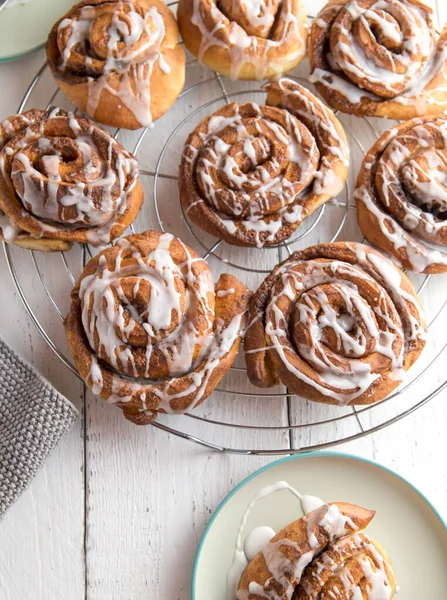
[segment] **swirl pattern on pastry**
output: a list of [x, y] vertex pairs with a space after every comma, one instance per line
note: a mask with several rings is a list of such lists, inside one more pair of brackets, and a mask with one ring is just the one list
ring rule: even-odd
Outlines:
[[391, 600], [394, 596], [396, 585], [395, 577], [388, 557], [385, 551], [377, 542], [366, 535], [357, 533], [342, 538], [332, 544], [307, 567], [305, 571], [295, 594], [294, 600], [316, 600], [320, 598], [337, 598], [341, 600], [351, 600], [355, 598], [359, 600]]
[[125, 417], [140, 425], [151, 422], [158, 412], [182, 413], [204, 402], [233, 363], [240, 344], [250, 293], [234, 276], [223, 274], [215, 287], [207, 264], [196, 253], [170, 234], [148, 231], [142, 234], [121, 238], [114, 246], [106, 249], [89, 262], [72, 292], [72, 302], [65, 324], [69, 346], [81, 376], [94, 393], [122, 408]]
[[40, 239], [43, 247], [49, 240], [88, 242], [97, 245], [108, 243], [123, 233], [135, 218], [144, 199], [136, 159], [107, 133], [88, 120], [57, 108], [53, 108], [46, 111], [34, 110], [7, 118], [0, 126], [0, 208], [10, 219], [18, 229]]
[[293, 69], [305, 56], [307, 40], [307, 19], [301, 0], [261, 0], [255, 3], [242, 0], [180, 0], [178, 10], [180, 32], [187, 48], [200, 61], [215, 71], [235, 79], [266, 79]]
[[421, 115], [442, 113], [447, 107], [447, 26], [438, 37], [433, 24], [432, 9], [419, 0], [330, 0], [313, 22], [310, 38], [309, 51], [311, 70], [310, 81], [316, 83], [317, 88], [329, 105], [335, 109], [360, 116], [373, 116], [397, 119], [408, 119]]
[[188, 216], [204, 230], [234, 245], [260, 247], [277, 244], [290, 237], [303, 220], [324, 203], [337, 195], [344, 186], [349, 160], [349, 151], [343, 129], [333, 113], [307, 90], [291, 80], [282, 79], [267, 84], [267, 105], [258, 105], [254, 103], [226, 105], [200, 123], [187, 139], [181, 161], [179, 182], [181, 203]]
[[405, 268], [417, 272], [438, 273], [447, 271], [447, 117], [427, 117], [410, 120], [384, 132], [365, 157], [359, 174], [355, 193], [359, 223], [363, 233], [370, 242], [390, 254]]
[[90, 117], [106, 125], [134, 129], [148, 125], [160, 117], [174, 103], [183, 87], [185, 76], [185, 57], [183, 49], [178, 43], [178, 27], [172, 12], [161, 0], [83, 0], [77, 4], [52, 27], [47, 43], [47, 54], [50, 67], [59, 86], [72, 102]]
[[365, 600], [393, 600], [396, 585], [394, 573], [384, 550], [367, 536], [358, 532], [368, 526], [376, 513], [355, 505], [344, 503], [331, 503], [314, 510], [304, 517], [286, 526], [253, 558], [242, 575], [237, 592], [237, 600], [307, 600], [321, 598], [336, 598], [342, 600], [357, 598]]
[[423, 311], [411, 282], [392, 262], [374, 250], [361, 244], [340, 242], [315, 246], [296, 252], [274, 269], [261, 285], [251, 301], [249, 312], [249, 324], [245, 338], [245, 352], [248, 376], [252, 383], [261, 387], [270, 387], [281, 381], [293, 392], [313, 401], [342, 405], [371, 404], [384, 398], [400, 384], [405, 373], [418, 358], [425, 344], [426, 326]]

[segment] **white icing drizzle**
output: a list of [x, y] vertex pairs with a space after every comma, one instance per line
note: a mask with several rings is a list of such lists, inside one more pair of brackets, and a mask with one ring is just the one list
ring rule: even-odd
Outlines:
[[[282, 363], [293, 376], [342, 406], [354, 401], [384, 375], [400, 382], [408, 349], [414, 341], [426, 339], [425, 323], [422, 309], [416, 297], [403, 289], [400, 271], [387, 259], [359, 244], [347, 244], [356, 257], [356, 264], [330, 259], [323, 261], [319, 258], [302, 260], [292, 257], [276, 270], [264, 312], [250, 322], [247, 332], [262, 318], [267, 348], [247, 348], [246, 354], [264, 353], [269, 350], [274, 350]], [[380, 355], [381, 359], [373, 370], [374, 359]]]
[[[112, 372], [112, 390], [107, 389], [108, 401], [124, 403], [134, 400], [140, 401], [145, 412], [145, 403], [149, 396], [157, 399], [156, 410], [179, 414], [193, 407], [202, 400], [213, 372], [241, 334], [244, 324], [245, 312], [235, 315], [228, 324], [214, 316], [214, 284], [209, 270], [202, 259], [193, 257], [188, 248], [169, 234], [161, 234], [155, 249], [145, 257], [125, 238], [118, 241], [119, 249], [113, 265], [109, 266], [104, 256], [100, 257], [96, 270], [82, 279], [78, 295], [82, 303], [82, 324], [92, 352], [90, 373], [87, 380], [95, 394], [102, 394], [105, 383], [104, 371]], [[172, 241], [180, 244], [186, 256], [185, 262], [177, 265], [170, 251]], [[175, 400], [191, 396], [184, 409], [175, 409]], [[161, 377], [153, 378], [154, 369], [161, 373]], [[178, 389], [179, 379], [185, 384]]]
[[[217, 222], [219, 228], [235, 239], [252, 240], [257, 247], [277, 243], [286, 237], [312, 212], [315, 197], [320, 195], [337, 196], [345, 182], [334, 173], [333, 160], [339, 160], [347, 167], [349, 150], [323, 105], [297, 84], [293, 84], [292, 90], [286, 90], [284, 86], [291, 81], [282, 79], [276, 83], [284, 93], [285, 107], [274, 108], [251, 103], [239, 106], [234, 103], [232, 110], [222, 109], [198, 127], [185, 146], [182, 159], [181, 178], [192, 183], [192, 197], [188, 186], [181, 200], [187, 204], [186, 210], [197, 212], [201, 204], [205, 210], [204, 217]], [[288, 93], [301, 103], [304, 118], [300, 120], [301, 114], [295, 116], [292, 106], [288, 111]], [[318, 142], [304, 122], [310, 122], [316, 130], [328, 132], [329, 141], [318, 135]], [[206, 217], [208, 209], [213, 215]]]
[[[56, 108], [41, 114], [37, 119], [27, 119], [21, 115], [5, 120], [1, 125], [9, 139], [5, 139], [0, 155], [0, 170], [6, 181], [10, 181], [23, 207], [23, 218], [32, 220], [33, 226], [50, 237], [53, 232], [85, 230], [88, 240], [94, 245], [110, 243], [112, 230], [118, 216], [126, 212], [128, 199], [138, 180], [138, 168], [136, 160], [109, 135], [85, 119]], [[17, 118], [25, 125], [15, 133], [11, 122]], [[7, 229], [7, 234], [15, 235], [18, 231]]]
[[142, 9], [143, 4], [138, 6], [131, 0], [124, 0], [116, 3], [106, 31], [101, 33], [108, 38], [106, 57], [100, 59], [101, 51], [96, 56], [91, 39], [92, 32], [103, 16], [102, 5], [94, 6], [87, 5], [73, 15], [62, 20], [58, 28], [58, 35], [67, 37], [59, 67], [60, 74], [75, 72], [81, 67], [80, 77], [86, 77], [88, 82], [88, 100], [86, 112], [89, 116], [94, 117], [101, 95], [104, 90], [119, 98], [120, 102], [130, 110], [141, 126], [148, 126], [152, 123], [151, 104], [151, 79], [155, 63], [157, 62], [163, 74], [171, 73], [171, 67], [161, 50], [166, 33], [166, 28], [162, 14], [154, 6]]
[[8, 216], [6, 216], [0, 209], [0, 234], [7, 243], [13, 243], [17, 238], [20, 232], [20, 228], [15, 225]]
[[[304, 88], [287, 78], [282, 78], [275, 81], [282, 93], [281, 105], [307, 122], [311, 123], [314, 131], [318, 134], [318, 142], [322, 156], [317, 173], [313, 191], [318, 195], [325, 194], [335, 197], [341, 192], [344, 186], [344, 180], [338, 178], [334, 172], [334, 168], [338, 160], [345, 167], [349, 167], [349, 147], [347, 142], [339, 132], [327, 107]], [[323, 132], [328, 134], [329, 140], [325, 141], [323, 137]], [[267, 84], [267, 89], [273, 88], [273, 84]]]
[[248, 561], [252, 560], [273, 537], [276, 533], [271, 527], [265, 526], [260, 526], [251, 531], [247, 536], [245, 540], [244, 547], [244, 552], [246, 557]]
[[[322, 592], [329, 598], [343, 598], [373, 600], [391, 600], [395, 583], [392, 569], [369, 537], [357, 532], [358, 528], [350, 518], [342, 514], [337, 505], [325, 503], [318, 498], [302, 495], [285, 481], [279, 481], [260, 490], [249, 503], [244, 513], [238, 530], [233, 561], [227, 576], [227, 600], [249, 600], [254, 595], [270, 600], [291, 600], [299, 590], [299, 597], [317, 600]], [[244, 544], [242, 536], [249, 516], [255, 505], [268, 496], [281, 490], [288, 490], [299, 499], [306, 523], [307, 541], [305, 548], [288, 538], [271, 541], [275, 534], [274, 530], [266, 526], [257, 527], [246, 536]], [[248, 589], [238, 590], [239, 581], [248, 564], [261, 551], [270, 576], [263, 586], [253, 581], [249, 583]], [[328, 543], [322, 548], [316, 534], [320, 528], [328, 535]], [[361, 577], [354, 579], [351, 570], [354, 564], [360, 567]], [[294, 549], [295, 558], [290, 559], [283, 550], [287, 545]], [[270, 586], [272, 580], [276, 583]]]
[[234, 288], [230, 288], [226, 290], [219, 290], [216, 295], [216, 296], [220, 298], [223, 297], [230, 295], [232, 295], [235, 293], [235, 289]]
[[369, 154], [365, 160], [363, 177], [355, 192], [356, 201], [361, 203], [376, 220], [382, 234], [394, 250], [394, 256], [407, 267], [417, 272], [421, 272], [433, 265], [447, 266], [447, 227], [445, 219], [447, 214], [447, 120], [444, 116], [431, 119], [415, 119], [385, 133], [375, 146], [374, 154]]
[[[265, 544], [258, 548], [260, 543], [259, 538], [266, 541], [265, 537], [271, 534], [270, 539], [277, 533], [269, 527], [265, 526], [258, 527], [247, 535], [244, 541], [242, 536], [249, 516], [255, 505], [262, 500], [270, 495], [282, 490], [288, 490], [299, 500], [302, 511], [306, 514], [324, 505], [323, 501], [313, 496], [302, 495], [294, 488], [284, 481], [279, 481], [263, 488], [255, 495], [248, 505], [244, 513], [238, 530], [235, 547], [235, 551], [232, 564], [227, 575], [227, 590], [228, 600], [235, 600], [237, 588], [240, 578], [248, 563], [262, 548]], [[253, 550], [252, 543], [255, 547]]]
[[[299, 61], [304, 56], [306, 48], [306, 39], [303, 39], [302, 31], [305, 31], [307, 39], [307, 23], [299, 19], [298, 3], [294, 0], [285, 0], [281, 2], [274, 0], [252, 0], [248, 3], [241, 0], [226, 0], [218, 5], [216, 0], [205, 3], [201, 0], [192, 0], [193, 4], [191, 22], [199, 29], [201, 38], [198, 58], [201, 62], [208, 50], [215, 47], [229, 51], [231, 67], [230, 78], [238, 79], [244, 66], [249, 65], [254, 68], [256, 79], [265, 79], [268, 74], [274, 72], [282, 72], [281, 63]], [[223, 12], [227, 8], [227, 15]]]
[[[430, 105], [437, 104], [439, 100], [431, 89], [426, 89], [435, 77], [441, 75], [442, 79], [435, 92], [444, 93], [447, 88], [447, 40], [437, 40], [432, 20], [432, 10], [424, 4], [417, 4], [411, 0], [378, 0], [371, 5], [361, 6], [358, 0], [350, 0], [345, 4], [331, 5], [322, 9], [313, 25], [316, 42], [313, 52], [313, 61], [310, 82], [323, 85], [325, 89], [341, 95], [352, 106], [364, 101], [378, 103], [396, 102], [414, 107], [417, 114], [426, 114]], [[322, 39], [329, 39], [332, 31], [336, 33], [337, 43], [331, 37], [330, 52], [324, 51]]]
[[[305, 574], [299, 586], [306, 595], [300, 596], [309, 600], [319, 598], [322, 593], [331, 598], [347, 598], [355, 600], [390, 600], [393, 596], [393, 586], [390, 580], [391, 568], [368, 536], [363, 534], [354, 533], [335, 542], [312, 562], [312, 565]], [[360, 566], [361, 576], [360, 581], [354, 578], [352, 571], [354, 564]]]

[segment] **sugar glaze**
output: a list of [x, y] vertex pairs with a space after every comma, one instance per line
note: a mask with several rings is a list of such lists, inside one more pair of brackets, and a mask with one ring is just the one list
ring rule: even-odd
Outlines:
[[[117, 217], [127, 210], [127, 201], [138, 180], [138, 168], [136, 160], [109, 135], [90, 122], [73, 114], [54, 108], [33, 118], [20, 115], [6, 120], [1, 124], [4, 135], [0, 155], [0, 170], [4, 179], [11, 182], [15, 192], [23, 207], [22, 217], [43, 235], [65, 230], [69, 233], [84, 230], [90, 243], [98, 245], [110, 242], [112, 230]], [[17, 232], [6, 227], [7, 236], [11, 242]]]
[[[231, 349], [242, 333], [245, 321], [245, 311], [236, 312], [228, 322], [216, 317], [214, 305], [214, 285], [209, 269], [201, 258], [193, 257], [188, 248], [169, 234], [161, 234], [158, 239], [156, 248], [146, 257], [124, 237], [118, 241], [119, 250], [113, 263], [109, 263], [104, 256], [100, 257], [96, 270], [82, 279], [78, 295], [82, 303], [82, 324], [91, 349], [89, 382], [95, 395], [106, 391], [109, 402], [140, 402], [142, 412], [160, 410], [169, 413], [182, 413], [199, 403], [207, 391], [208, 382], [224, 357]], [[171, 253], [171, 242], [180, 245], [186, 260], [178, 265]], [[182, 398], [187, 400], [185, 408], [178, 408], [175, 402]], [[105, 389], [105, 373], [112, 380]]]
[[[302, 495], [285, 481], [280, 481], [261, 489], [250, 502], [241, 520], [237, 536], [233, 561], [227, 576], [227, 600], [248, 600], [254, 595], [271, 600], [291, 599], [298, 587], [306, 593], [306, 598], [318, 598], [320, 591], [331, 596], [356, 598], [360, 591], [367, 593], [366, 600], [391, 600], [393, 593], [394, 578], [391, 568], [372, 540], [366, 535], [358, 533], [358, 528], [353, 521], [341, 513], [336, 505], [328, 505], [318, 498]], [[297, 543], [288, 538], [265, 542], [266, 538], [275, 532], [268, 527], [262, 526], [250, 532], [243, 543], [242, 536], [249, 515], [256, 503], [276, 492], [284, 489], [288, 490], [299, 499], [306, 523], [307, 537], [306, 544], [302, 550]], [[262, 553], [267, 568], [271, 576], [263, 586], [254, 581], [249, 584], [247, 589], [238, 590], [239, 581], [244, 570], [255, 555], [255, 550]], [[288, 559], [279, 549], [292, 546], [296, 552], [296, 559]], [[352, 561], [356, 561], [361, 573], [362, 581], [353, 578], [351, 573]], [[329, 540], [326, 547], [322, 546], [316, 534], [319, 529], [323, 529]], [[331, 582], [331, 577], [336, 577], [336, 588]], [[268, 584], [272, 580], [276, 583], [272, 587]], [[253, 544], [253, 536], [259, 545]], [[249, 548], [247, 553], [247, 540]]]
[[[201, 42], [197, 59], [202, 60], [206, 53], [214, 47], [229, 50], [231, 69], [230, 75], [231, 79], [238, 79], [244, 65], [248, 64], [254, 69], [257, 79], [265, 79], [272, 70], [281, 71], [281, 62], [285, 60], [289, 62], [299, 61], [305, 55], [306, 41], [301, 34], [303, 30], [307, 34], [307, 23], [299, 20], [296, 0], [286, 0], [280, 3], [275, 0], [256, 0], [256, 2], [244, 2], [240, 0], [227, 0], [218, 5], [215, 1], [192, 0], [193, 6], [191, 21], [200, 31]], [[284, 55], [285, 48], [289, 51]]]
[[[187, 212], [197, 215], [203, 214], [224, 237], [259, 247], [283, 241], [312, 212], [321, 195], [326, 198], [335, 197], [344, 186], [344, 177], [337, 175], [335, 164], [340, 162], [345, 170], [349, 162], [348, 147], [324, 106], [301, 87], [284, 78], [267, 85], [267, 91], [277, 85], [283, 95], [283, 105], [276, 107], [264, 106], [253, 103], [223, 109], [205, 121], [191, 135], [184, 149], [181, 170], [181, 186], [187, 189], [181, 196]], [[292, 89], [285, 87], [292, 83]], [[300, 108], [294, 111], [294, 104]]]
[[[266, 360], [267, 352], [275, 352], [275, 358], [297, 381], [304, 383], [335, 404], [344, 405], [357, 402], [359, 397], [370, 392], [372, 386], [392, 381], [399, 382], [404, 374], [407, 355], [414, 347], [423, 348], [426, 337], [426, 327], [424, 313], [416, 295], [406, 288], [403, 274], [385, 257], [360, 244], [346, 243], [346, 248], [351, 254], [339, 261], [332, 245], [317, 246], [292, 256], [277, 267], [268, 282], [268, 290], [261, 287], [262, 301], [251, 313], [245, 340], [245, 349], [249, 371], [254, 363]], [[263, 333], [266, 346], [258, 345]]]
[[402, 260], [401, 251], [405, 256], [405, 266], [416, 272], [422, 272], [433, 264], [447, 266], [447, 228], [445, 218], [447, 211], [447, 179], [446, 174], [447, 119], [441, 117], [430, 120], [415, 119], [388, 131], [383, 134], [378, 143], [374, 155], [368, 155], [364, 162], [362, 180], [355, 192], [355, 197], [376, 220], [382, 234], [396, 252], [396, 258]]
[[[166, 28], [163, 16], [154, 6], [143, 9], [130, 0], [117, 1], [106, 32], [108, 39], [106, 50], [107, 54], [103, 57], [102, 42], [98, 42], [98, 49], [95, 53], [95, 41], [91, 39], [97, 23], [101, 24], [102, 6], [83, 6], [79, 12], [62, 20], [58, 29], [58, 36], [65, 41], [59, 69], [61, 73], [80, 70], [87, 77], [88, 87], [88, 101], [86, 111], [93, 119], [103, 90], [118, 97], [121, 103], [129, 109], [141, 126], [148, 126], [152, 123], [151, 104], [151, 80], [155, 63], [159, 66], [162, 73], [168, 75], [171, 71], [171, 67], [166, 56], [162, 55], [162, 45], [166, 35]], [[112, 82], [110, 77], [116, 74]]]
[[[350, 0], [323, 8], [313, 26], [318, 48], [324, 39], [330, 40], [331, 52], [320, 56], [319, 48], [314, 51], [318, 56], [313, 64], [310, 80], [339, 95], [349, 104], [354, 105], [364, 102], [385, 103], [395, 102], [414, 107], [416, 114], [426, 114], [432, 105], [436, 105], [439, 100], [437, 96], [447, 91], [447, 39], [437, 39], [432, 20], [432, 10], [424, 4], [418, 4], [409, 0], [378, 0], [369, 7], [360, 6], [358, 0]], [[436, 76], [440, 79], [438, 86], [432, 91], [428, 86]]]
[[274, 530], [266, 526], [257, 527], [246, 535], [245, 540], [243, 540], [243, 533], [249, 516], [255, 505], [265, 498], [281, 490], [287, 490], [295, 496], [298, 500], [303, 514], [307, 514], [312, 511], [324, 505], [323, 501], [313, 496], [303, 495], [285, 481], [279, 481], [271, 485], [261, 489], [253, 498], [248, 505], [242, 517], [237, 535], [233, 562], [229, 570], [227, 577], [227, 594], [228, 600], [236, 600], [236, 594], [237, 588], [240, 578], [248, 563], [264, 546], [262, 542], [271, 540], [266, 540], [266, 536], [271, 534], [270, 539], [277, 533]]

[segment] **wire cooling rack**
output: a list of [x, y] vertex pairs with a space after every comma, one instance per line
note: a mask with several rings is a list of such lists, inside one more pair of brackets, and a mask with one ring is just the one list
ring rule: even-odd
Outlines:
[[[145, 192], [145, 205], [128, 233], [151, 228], [171, 232], [193, 247], [208, 261], [215, 277], [222, 271], [232, 272], [254, 290], [274, 266], [297, 249], [321, 242], [340, 240], [361, 240], [352, 199], [352, 191], [358, 169], [365, 152], [383, 130], [390, 126], [389, 122], [338, 115], [346, 131], [351, 150], [351, 166], [346, 188], [338, 198], [324, 205], [301, 225], [291, 239], [277, 246], [263, 249], [233, 247], [204, 233], [189, 220], [178, 199], [177, 172], [184, 141], [189, 133], [199, 122], [226, 102], [264, 101], [265, 93], [257, 82], [233, 82], [212, 72], [190, 57], [187, 61], [187, 84], [174, 107], [151, 127], [135, 132], [116, 130], [113, 135], [139, 158], [141, 179]], [[416, 276], [412, 278], [428, 313], [430, 340], [423, 355], [403, 385], [387, 399], [371, 406], [342, 408], [311, 403], [288, 393], [287, 389], [257, 390], [247, 380], [242, 353], [211, 398], [193, 412], [182, 416], [161, 415], [153, 426], [213, 450], [236, 454], [281, 455], [321, 449], [359, 438], [396, 422], [415, 411], [440, 393], [447, 385], [439, 369], [447, 343], [432, 334], [435, 327], [441, 331], [447, 323], [446, 299], [442, 293], [443, 277]], [[18, 294], [35, 326], [58, 358], [72, 373], [80, 377], [69, 355], [63, 332], [63, 318], [67, 311], [71, 288], [88, 260], [97, 250], [87, 245], [76, 245], [67, 253], [52, 255], [20, 249], [3, 244], [6, 260]], [[32, 80], [18, 108], [18, 113], [33, 107], [56, 105], [74, 109], [55, 86], [45, 63]], [[293, 78], [312, 89], [302, 75], [305, 65], [292, 73]]]

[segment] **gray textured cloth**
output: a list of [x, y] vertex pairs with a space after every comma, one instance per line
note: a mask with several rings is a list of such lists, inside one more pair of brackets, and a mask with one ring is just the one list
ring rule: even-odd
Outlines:
[[66, 433], [78, 416], [78, 411], [69, 401], [55, 390], [36, 370], [23, 360], [0, 338], [0, 518], [8, 508], [24, 490], [61, 438]]

